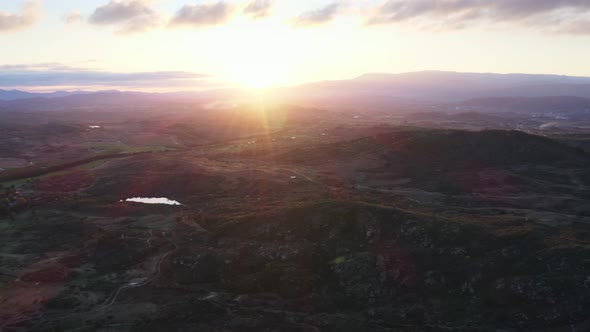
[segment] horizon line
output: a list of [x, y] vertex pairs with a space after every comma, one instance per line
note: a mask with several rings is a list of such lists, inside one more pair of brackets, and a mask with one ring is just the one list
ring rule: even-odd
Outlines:
[[200, 93], [227, 90], [241, 90], [245, 91], [258, 90], [273, 90], [297, 87], [313, 84], [331, 82], [339, 82], [356, 80], [365, 78], [369, 76], [386, 75], [401, 75], [427, 73], [433, 73], [487, 75], [495, 75], [508, 76], [512, 75], [558, 77], [580, 79], [590, 79], [590, 75], [586, 76], [582, 75], [573, 75], [550, 73], [505, 72], [464, 71], [426, 69], [422, 70], [397, 72], [369, 72], [342, 79], [329, 79], [309, 81], [293, 84], [288, 84], [276, 85], [260, 88], [252, 88], [229, 82], [227, 86], [203, 87], [196, 89], [165, 90], [160, 88], [147, 89], [127, 87], [114, 87], [109, 89], [106, 85], [104, 89], [83, 89], [88, 85], [81, 85], [75, 88], [69, 89], [51, 89], [50, 86], [38, 86], [40, 89], [22, 86], [4, 86], [0, 85], [0, 91], [9, 92], [17, 92], [35, 94], [74, 93], [87, 94], [107, 92], [158, 94], [191, 93]]

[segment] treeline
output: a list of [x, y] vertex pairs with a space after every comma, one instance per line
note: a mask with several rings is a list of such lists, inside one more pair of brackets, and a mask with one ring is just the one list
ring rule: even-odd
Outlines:
[[22, 168], [8, 170], [0, 173], [0, 183], [3, 182], [18, 180], [25, 178], [31, 178], [36, 177], [82, 165], [92, 162], [100, 160], [118, 158], [135, 155], [154, 153], [151, 151], [142, 151], [140, 152], [130, 152], [126, 153], [122, 152], [100, 154], [82, 158], [56, 165], [48, 166], [33, 166]]

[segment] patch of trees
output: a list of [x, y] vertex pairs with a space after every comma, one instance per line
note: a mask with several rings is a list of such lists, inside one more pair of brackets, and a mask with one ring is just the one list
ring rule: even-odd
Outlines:
[[[25, 197], [20, 195], [14, 185], [5, 188], [3, 193], [0, 193], [0, 215], [4, 215], [9, 217], [10, 219], [15, 220], [17, 212], [28, 208], [31, 202]], [[1, 186], [0, 185], [0, 189], [3, 189]]]

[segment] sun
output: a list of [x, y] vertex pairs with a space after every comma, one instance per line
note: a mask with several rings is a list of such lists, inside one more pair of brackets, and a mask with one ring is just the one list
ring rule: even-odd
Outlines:
[[238, 84], [247, 88], [256, 89], [263, 89], [275, 87], [284, 83], [285, 79], [284, 70], [279, 64], [265, 63], [251, 63], [242, 63], [235, 66], [234, 67], [229, 74], [231, 80]]
[[[226, 32], [231, 38], [219, 38], [219, 43], [217, 51], [218, 60], [221, 65], [220, 77], [224, 80], [246, 88], [255, 89], [264, 89], [287, 85], [291, 85], [289, 73], [294, 61], [289, 40], [280, 26], [275, 26], [271, 23], [266, 23], [262, 26], [258, 26], [254, 30], [241, 27], [228, 27]], [[231, 39], [231, 43], [226, 42]]]
[[270, 78], [268, 77], [253, 77], [255, 78], [250, 78], [243, 83], [247, 86], [251, 88], [258, 89], [262, 89], [271, 87], [277, 84]]

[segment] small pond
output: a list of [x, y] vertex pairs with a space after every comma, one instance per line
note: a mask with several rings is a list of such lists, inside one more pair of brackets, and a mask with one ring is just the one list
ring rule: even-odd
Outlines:
[[130, 202], [134, 202], [148, 204], [155, 204], [176, 205], [183, 205], [177, 201], [162, 197], [135, 197], [133, 198], [128, 198], [122, 201]]

